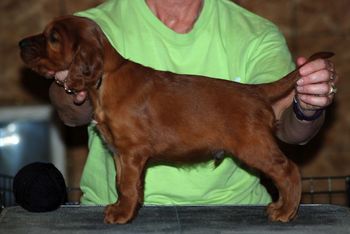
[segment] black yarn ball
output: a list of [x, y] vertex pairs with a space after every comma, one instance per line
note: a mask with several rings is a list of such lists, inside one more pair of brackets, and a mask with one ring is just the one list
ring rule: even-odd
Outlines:
[[14, 178], [13, 185], [13, 191], [16, 203], [25, 209], [32, 212], [45, 212], [52, 211], [56, 209], [67, 200], [67, 194], [65, 182], [62, 174], [53, 164], [49, 163], [36, 162], [27, 165], [18, 171]]

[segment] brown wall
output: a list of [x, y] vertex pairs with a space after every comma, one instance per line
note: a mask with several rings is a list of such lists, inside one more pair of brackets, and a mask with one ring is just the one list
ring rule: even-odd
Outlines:
[[[350, 0], [320, 0], [316, 1], [310, 0], [235, 0], [241, 5], [258, 14], [269, 19], [279, 26], [285, 35], [293, 56], [303, 55], [307, 56], [316, 51], [323, 50], [333, 51], [337, 54], [334, 59], [340, 78], [335, 102], [329, 110], [326, 125], [317, 137], [306, 146], [288, 147], [288, 154], [301, 163], [303, 176], [350, 175], [350, 110], [349, 106], [350, 98], [350, 92], [345, 90], [350, 89], [350, 68], [348, 64], [350, 60]], [[0, 80], [0, 105], [19, 105], [48, 103], [47, 88], [50, 82], [41, 78], [24, 68], [19, 58], [17, 46], [18, 41], [25, 36], [40, 32], [46, 23], [53, 17], [88, 8], [104, 1], [101, 0], [82, 0], [78, 1], [58, 0], [2, 0], [0, 4], [1, 16], [0, 23], [1, 27], [0, 42], [0, 62], [2, 73]], [[68, 156], [69, 167], [72, 177], [70, 184], [77, 187], [86, 149], [79, 143], [71, 142], [72, 137], [67, 137], [69, 147]], [[64, 131], [67, 136], [81, 133], [81, 131], [64, 127]]]

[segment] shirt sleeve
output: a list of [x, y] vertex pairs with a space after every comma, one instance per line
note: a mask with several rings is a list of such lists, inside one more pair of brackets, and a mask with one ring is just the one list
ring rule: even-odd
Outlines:
[[248, 52], [248, 64], [246, 67], [247, 71], [246, 72], [245, 83], [257, 84], [260, 83], [268, 83], [277, 80], [281, 78], [290, 72], [295, 68], [291, 55], [287, 46], [286, 41], [281, 32], [275, 27], [273, 27], [268, 30], [266, 30], [253, 41], [249, 51]]

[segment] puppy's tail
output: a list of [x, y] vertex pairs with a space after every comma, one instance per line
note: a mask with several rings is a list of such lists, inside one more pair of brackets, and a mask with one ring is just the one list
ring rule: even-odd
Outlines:
[[300, 66], [295, 70], [285, 76], [281, 79], [271, 83], [261, 84], [257, 86], [263, 93], [268, 100], [272, 103], [276, 101], [290, 93], [295, 86], [296, 81], [300, 78], [299, 71], [300, 68], [306, 64], [320, 58], [325, 59], [332, 57], [335, 54], [331, 52], [320, 52], [313, 54], [304, 64]]

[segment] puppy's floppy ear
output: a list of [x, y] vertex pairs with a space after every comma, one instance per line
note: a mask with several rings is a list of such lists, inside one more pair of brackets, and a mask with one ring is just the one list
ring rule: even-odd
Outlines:
[[103, 49], [101, 44], [97, 40], [88, 42], [80, 40], [79, 44], [76, 45], [75, 53], [72, 62], [69, 69], [68, 76], [66, 81], [66, 85], [69, 89], [77, 91], [87, 90], [87, 87], [95, 85], [102, 76], [103, 72]]

